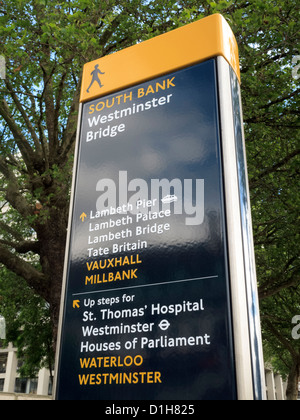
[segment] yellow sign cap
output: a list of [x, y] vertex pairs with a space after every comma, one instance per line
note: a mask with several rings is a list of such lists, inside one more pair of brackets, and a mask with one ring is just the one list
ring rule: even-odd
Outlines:
[[218, 13], [157, 37], [88, 63], [84, 67], [80, 101], [85, 102], [100, 97], [184, 68], [217, 56], [223, 56], [231, 66], [240, 80], [238, 47], [234, 34], [225, 19]]

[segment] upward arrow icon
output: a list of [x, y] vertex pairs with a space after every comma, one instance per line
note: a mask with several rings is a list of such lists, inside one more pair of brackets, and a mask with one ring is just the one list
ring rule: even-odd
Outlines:
[[84, 222], [85, 221], [85, 217], [86, 219], [87, 217], [86, 213], [83, 212], [80, 217], [81, 221]]

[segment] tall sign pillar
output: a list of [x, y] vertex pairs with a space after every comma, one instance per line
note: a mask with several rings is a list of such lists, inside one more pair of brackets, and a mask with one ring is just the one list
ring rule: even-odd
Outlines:
[[251, 222], [241, 110], [239, 61], [236, 40], [230, 28], [222, 16], [215, 15], [87, 64], [84, 68], [64, 280], [57, 358], [56, 399], [141, 400], [263, 399], [264, 394], [263, 369]]

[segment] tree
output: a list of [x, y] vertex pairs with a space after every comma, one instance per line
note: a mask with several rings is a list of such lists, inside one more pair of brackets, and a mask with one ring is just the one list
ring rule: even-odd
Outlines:
[[2, 268], [0, 282], [0, 297], [1, 315], [5, 318], [7, 326], [6, 337], [6, 342], [13, 342], [18, 351], [17, 353], [18, 359], [23, 362], [19, 372], [23, 377], [36, 377], [40, 369], [45, 366], [52, 372], [54, 367], [54, 353], [52, 343], [52, 333], [50, 320], [49, 306], [41, 297], [35, 294], [33, 290], [29, 288], [25, 280]]
[[291, 320], [295, 315], [300, 314], [299, 301], [300, 283], [299, 208], [300, 204], [298, 191], [300, 159], [299, 110], [299, 82], [293, 78], [292, 65], [293, 57], [299, 57], [299, 25], [296, 17], [300, 6], [293, 2], [281, 2], [277, 1], [258, 5], [256, 18], [251, 19], [251, 23], [260, 22], [256, 29], [251, 30], [247, 18], [247, 43], [242, 33], [243, 41], [240, 45], [241, 55], [245, 130], [247, 147], [254, 233], [264, 343], [266, 359], [270, 360], [288, 379], [287, 398], [293, 399], [297, 398], [299, 375], [299, 341], [291, 338]]
[[287, 289], [283, 289], [277, 294], [262, 301], [261, 310], [262, 314], [265, 355], [266, 360], [271, 363], [272, 367], [283, 376], [288, 379], [287, 396], [287, 400], [295, 400], [298, 396], [298, 385], [300, 373], [300, 328], [299, 326], [300, 316], [295, 317], [295, 313], [300, 314], [300, 288], [292, 287]]
[[[225, 0], [201, 2], [197, 0], [135, 0], [129, 1], [101, 0], [70, 0], [66, 1], [30, 0], [7, 0], [0, 3], [0, 23], [1, 55], [5, 56], [7, 65], [6, 78], [0, 85], [0, 202], [5, 203], [6, 211], [0, 225], [0, 262], [9, 270], [23, 279], [34, 292], [48, 302], [54, 339], [56, 339], [69, 203], [69, 197], [82, 68], [83, 64], [177, 27], [216, 12], [222, 13], [233, 29], [238, 41], [240, 52], [244, 114], [260, 295], [261, 300], [273, 304], [278, 295], [287, 289], [299, 291], [299, 153], [299, 83], [292, 76], [293, 58], [299, 56], [299, 6], [297, 0]], [[284, 342], [279, 340], [282, 349]]]
[[[58, 320], [69, 205], [70, 186], [79, 101], [81, 70], [84, 63], [135, 43], [148, 33], [165, 30], [167, 25], [161, 22], [159, 9], [164, 4], [135, 1], [72, 1], [56, 2], [41, 0], [21, 1], [7, 1], [1, 6], [0, 19], [1, 54], [6, 57], [7, 69], [7, 78], [2, 82], [0, 104], [0, 153], [1, 193], [6, 206], [5, 218], [15, 222], [1, 221], [0, 262], [11, 271], [25, 279], [28, 285], [49, 303], [54, 339], [57, 334]], [[36, 257], [34, 264], [26, 258], [27, 253], [34, 253]]]

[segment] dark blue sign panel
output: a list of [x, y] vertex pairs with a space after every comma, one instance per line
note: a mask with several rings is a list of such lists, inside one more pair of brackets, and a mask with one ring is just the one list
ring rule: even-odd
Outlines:
[[165, 400], [236, 399], [236, 389], [226, 242], [226, 234], [216, 67], [214, 59], [88, 103], [83, 106], [67, 279], [57, 390], [57, 399], [136, 400]]

